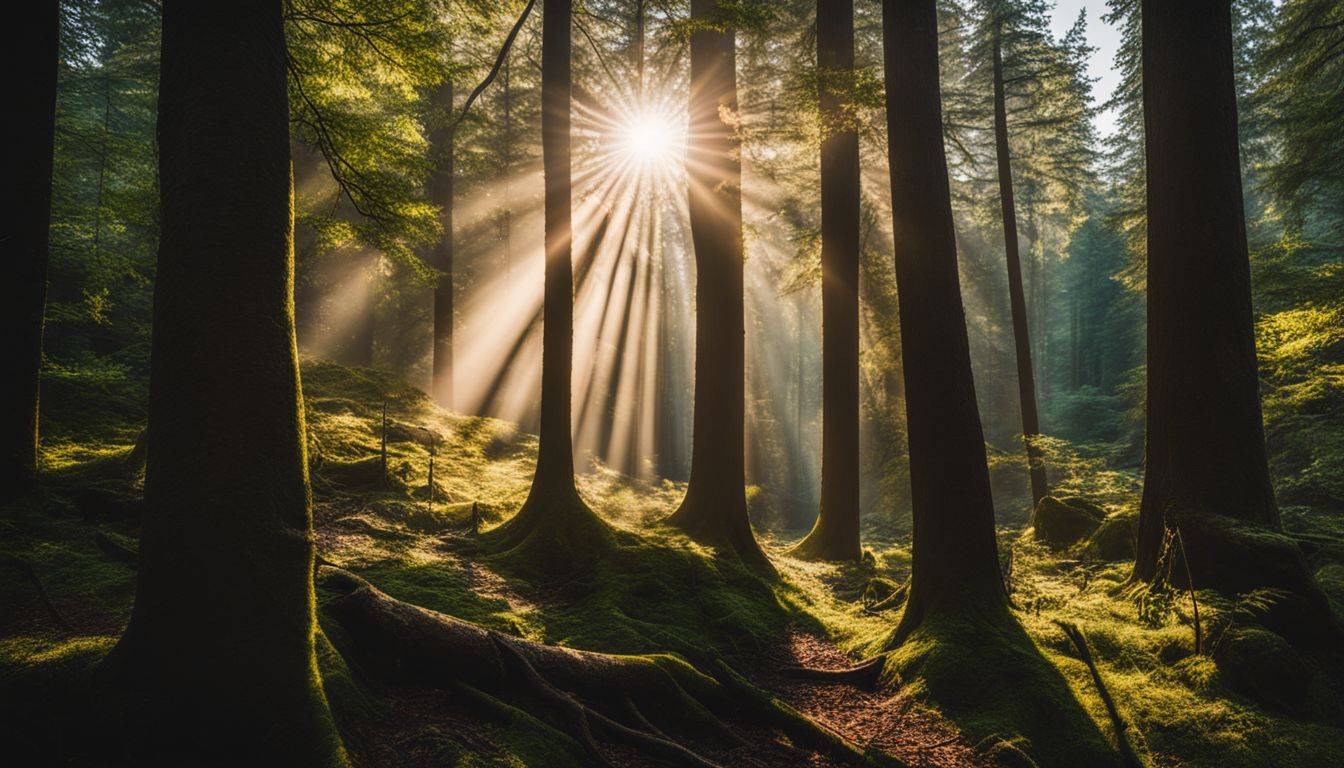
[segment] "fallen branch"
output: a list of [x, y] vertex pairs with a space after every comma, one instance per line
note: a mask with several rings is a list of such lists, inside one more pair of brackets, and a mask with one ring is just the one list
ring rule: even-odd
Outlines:
[[1115, 730], [1117, 747], [1127, 768], [1142, 768], [1143, 764], [1130, 743], [1128, 737], [1128, 724], [1121, 716], [1115, 703], [1101, 677], [1085, 637], [1080, 629], [1072, 623], [1057, 620], [1053, 623], [1059, 626], [1078, 652], [1080, 658], [1086, 665], [1089, 671]]

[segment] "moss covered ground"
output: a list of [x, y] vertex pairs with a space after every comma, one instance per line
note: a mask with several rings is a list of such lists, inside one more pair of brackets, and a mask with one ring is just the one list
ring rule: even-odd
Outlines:
[[[909, 573], [908, 540], [891, 524], [870, 529], [863, 563], [834, 566], [784, 557], [790, 534], [759, 530], [779, 574], [777, 580], [658, 525], [679, 501], [684, 488], [672, 483], [644, 484], [597, 466], [579, 476], [580, 494], [615, 532], [599, 553], [578, 551], [538, 569], [527, 559], [494, 553], [482, 539], [520, 507], [529, 489], [536, 439], [503, 422], [444, 413], [418, 391], [386, 374], [306, 360], [303, 372], [319, 554], [398, 598], [521, 637], [569, 647], [624, 653], [674, 653], [703, 666], [721, 657], [748, 671], [793, 633], [816, 635], [858, 660], [885, 650], [900, 612], [899, 588]], [[1082, 630], [1139, 759], [1150, 766], [1344, 766], [1344, 718], [1339, 710], [1340, 662], [1326, 650], [1303, 653], [1314, 677], [1306, 704], [1289, 711], [1238, 693], [1209, 654], [1195, 652], [1189, 595], [1137, 596], [1125, 587], [1129, 564], [1087, 558], [1084, 545], [1063, 552], [1046, 549], [1020, 527], [1004, 527], [1000, 537], [1017, 620], [988, 635], [975, 624], [932, 621], [893, 652], [886, 669], [924, 708], [948, 717], [967, 741], [1010, 765], [1017, 748], [1044, 766], [1120, 764], [1116, 730], [1088, 668], [1057, 623], [1068, 622]], [[78, 721], [80, 688], [125, 625], [135, 578], [123, 552], [134, 550], [140, 468], [129, 460], [144, 414], [127, 392], [100, 393], [99, 381], [57, 383], [46, 394], [45, 482], [37, 492], [6, 506], [0, 519], [0, 698], [0, 749], [20, 750], [54, 764], [79, 764]], [[583, 753], [572, 741], [519, 709], [458, 695], [387, 689], [343, 662], [339, 627], [326, 620], [318, 651], [329, 697], [354, 755], [369, 765], [583, 765]], [[1344, 521], [1309, 509], [1288, 508], [1284, 521], [1307, 547], [1318, 580], [1337, 607], [1344, 606]], [[1254, 622], [1255, 604], [1200, 593], [1201, 629], [1207, 633]], [[361, 466], [381, 461], [386, 406], [388, 481], [371, 480]], [[1124, 513], [1125, 495], [1104, 498], [1113, 514]]]

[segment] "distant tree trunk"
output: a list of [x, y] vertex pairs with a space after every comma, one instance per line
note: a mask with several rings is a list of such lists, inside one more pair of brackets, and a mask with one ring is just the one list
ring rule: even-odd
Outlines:
[[604, 542], [610, 531], [580, 499], [575, 485], [572, 434], [573, 282], [571, 196], [571, 34], [572, 0], [550, 0], [543, 4], [542, 80], [542, 132], [544, 180], [544, 275], [542, 380], [538, 457], [531, 492], [516, 516], [497, 529], [496, 542], [502, 548], [518, 547], [536, 534], [571, 551]]
[[13, 389], [4, 404], [4, 446], [0, 461], [0, 497], [18, 493], [30, 487], [37, 475], [38, 408], [44, 310], [46, 294], [57, 76], [59, 61], [59, 2], [44, 0], [13, 21], [5, 56], [5, 71], [25, 74], [12, 77], [10, 107], [19, 119], [11, 121], [11, 138], [4, 142], [4, 166], [10, 174], [4, 185], [0, 239], [7, 257], [6, 278], [0, 282], [0, 307], [3, 311], [5, 332], [0, 343], [0, 359], [6, 360]]
[[1006, 596], [998, 563], [994, 516], [984, 442], [972, 376], [967, 333], [960, 291], [955, 240], [943, 139], [939, 85], [937, 17], [934, 0], [884, 0], [883, 26], [888, 132], [897, 280], [906, 400], [913, 520], [911, 588], [896, 638], [904, 638], [933, 611], [1006, 613]]
[[1163, 569], [1165, 532], [1179, 528], [1195, 585], [1237, 593], [1264, 586], [1283, 588], [1297, 596], [1313, 617], [1330, 616], [1299, 550], [1290, 538], [1274, 535], [1281, 523], [1267, 466], [1258, 381], [1239, 157], [1237, 110], [1233, 73], [1232, 26], [1230, 0], [1192, 0], [1180, 3], [1145, 0], [1142, 5], [1143, 90], [1146, 146], [1148, 237], [1147, 291], [1148, 301], [1147, 434], [1144, 486], [1134, 578], [1152, 581]]
[[1031, 343], [1021, 268], [1007, 123], [1005, 89], [1002, 55], [1002, 20], [996, 17], [992, 42], [995, 139], [1005, 247], [1023, 437], [1028, 458], [1033, 504], [1033, 508], [1049, 493], [1043, 456], [1038, 443], [1039, 429], [1034, 371], [1032, 361]]
[[[765, 563], [765, 557], [751, 530], [745, 495], [745, 437], [744, 271], [739, 144], [731, 120], [737, 110], [735, 30], [697, 28], [690, 37], [691, 73], [687, 162], [690, 224], [696, 264], [696, 345], [691, 474], [687, 494], [679, 510], [668, 520], [698, 540], [731, 547], [746, 559]], [[692, 19], [703, 19], [718, 13], [718, 0], [691, 0]]]
[[823, 304], [823, 407], [822, 484], [819, 514], [812, 532], [793, 550], [798, 555], [829, 560], [858, 560], [861, 556], [859, 521], [859, 302], [858, 298], [860, 181], [858, 136], [853, 121], [850, 91], [854, 60], [853, 0], [819, 0], [817, 7], [817, 63], [821, 78], [819, 93], [821, 121], [826, 134], [821, 147], [821, 188]]
[[362, 367], [372, 367], [374, 360], [374, 350], [376, 323], [377, 291], [377, 280], [367, 259], [361, 259], [352, 271], [350, 279], [359, 280], [365, 282], [364, 302], [358, 307], [358, 312], [348, 333], [340, 352], [340, 361], [346, 365]]
[[446, 408], [452, 409], [454, 396], [453, 365], [454, 316], [454, 174], [453, 83], [446, 79], [432, 96], [432, 127], [429, 134], [431, 156], [433, 164], [428, 190], [430, 202], [440, 208], [440, 223], [444, 231], [432, 250], [431, 266], [441, 272], [434, 289], [432, 376], [431, 390], [437, 403]]
[[106, 662], [104, 678], [122, 698], [120, 735], [137, 762], [218, 765], [270, 764], [340, 766], [347, 764], [327, 706], [315, 659], [314, 554], [303, 420], [292, 310], [293, 224], [285, 47], [281, 0], [166, 0], [163, 5], [162, 54], [158, 123], [162, 230], [155, 288], [145, 503], [135, 604], [126, 632]]

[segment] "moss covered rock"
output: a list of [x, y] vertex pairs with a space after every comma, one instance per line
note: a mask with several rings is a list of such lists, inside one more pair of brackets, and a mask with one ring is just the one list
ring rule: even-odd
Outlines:
[[1084, 554], [1088, 559], [1107, 561], [1129, 560], [1135, 557], [1138, 523], [1137, 515], [1132, 513], [1120, 513], [1104, 519], [1088, 541]]
[[1263, 628], [1234, 628], [1228, 630], [1219, 641], [1215, 654], [1215, 661], [1228, 687], [1257, 702], [1286, 711], [1299, 712], [1305, 707], [1312, 678], [1312, 671], [1302, 658], [1283, 637]]
[[[1185, 512], [1180, 517], [1180, 532], [1188, 559], [1189, 571], [1197, 587], [1212, 589], [1231, 595], [1271, 588], [1281, 593], [1260, 620], [1266, 627], [1297, 642], [1333, 647], [1344, 638], [1325, 595], [1313, 579], [1301, 548], [1289, 536], [1261, 525], [1221, 515], [1198, 512]], [[1184, 569], [1178, 568], [1172, 572], [1173, 583], [1183, 586], [1186, 582]]]
[[1054, 547], [1065, 547], [1081, 541], [1097, 530], [1106, 515], [1105, 510], [1087, 500], [1077, 497], [1062, 497], [1046, 496], [1037, 506], [1033, 514], [1032, 522], [1036, 539]]

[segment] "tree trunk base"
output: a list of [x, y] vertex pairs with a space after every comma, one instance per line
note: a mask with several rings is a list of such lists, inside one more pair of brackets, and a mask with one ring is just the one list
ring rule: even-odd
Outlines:
[[[1218, 514], [1190, 511], [1177, 516], [1186, 562], [1181, 564], [1182, 550], [1178, 548], [1151, 558], [1174, 586], [1188, 587], [1191, 580], [1197, 589], [1211, 589], [1230, 595], [1243, 594], [1262, 589], [1278, 590], [1282, 593], [1259, 621], [1272, 630], [1294, 641], [1312, 645], [1329, 646], [1340, 642], [1344, 635], [1326, 596], [1315, 582], [1302, 550], [1292, 538], [1265, 526]], [[1163, 556], [1172, 562], [1169, 569], [1161, 565]]]

